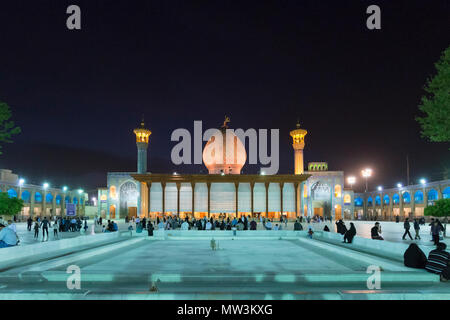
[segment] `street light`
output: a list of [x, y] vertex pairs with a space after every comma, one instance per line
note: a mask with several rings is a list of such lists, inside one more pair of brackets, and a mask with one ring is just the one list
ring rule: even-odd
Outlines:
[[80, 195], [83, 193], [83, 189], [79, 189], [78, 192]]
[[377, 190], [378, 188], [378, 191], [382, 191], [383, 189], [383, 187], [382, 186], [378, 186]]
[[47, 190], [49, 188], [49, 184], [48, 183], [44, 183], [43, 186], [44, 190]]
[[65, 192], [69, 189], [67, 188], [69, 187], [65, 186], [62, 188], [63, 192]]
[[347, 182], [350, 184], [351, 188], [351, 190], [353, 185], [356, 181], [356, 178], [353, 176], [351, 176], [347, 178]]
[[[21, 189], [25, 182], [25, 179], [21, 178], [20, 178], [18, 182], [19, 188], [19, 197], [17, 198], [22, 199], [22, 194]], [[21, 212], [22, 214], [22, 218], [23, 216], [23, 211], [24, 213], [23, 209], [24, 210], [23, 208]]]
[[398, 188], [402, 188], [403, 185], [400, 183], [398, 183], [397, 186]]
[[369, 168], [367, 168], [361, 171], [362, 175], [365, 179], [366, 184], [365, 185], [365, 192], [369, 191], [368, 190], [368, 178], [371, 177], [372, 173], [372, 170]]
[[421, 184], [424, 185], [425, 185], [427, 181], [425, 180], [427, 179], [421, 178], [420, 181]]

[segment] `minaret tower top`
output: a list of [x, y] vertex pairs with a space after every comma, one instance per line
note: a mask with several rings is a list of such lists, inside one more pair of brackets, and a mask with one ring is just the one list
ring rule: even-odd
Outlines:
[[296, 129], [291, 131], [290, 134], [292, 136], [293, 140], [293, 146], [295, 150], [296, 148], [297, 147], [304, 148], [304, 137], [306, 136], [307, 132], [307, 131], [303, 129], [302, 130], [299, 122], [297, 122], [296, 127]]
[[302, 130], [299, 122], [297, 122], [296, 129], [291, 131], [290, 134], [293, 139], [293, 144], [295, 160], [295, 174], [303, 174], [304, 170], [303, 155], [303, 150], [305, 145], [304, 141], [305, 135], [306, 137], [307, 131], [303, 129]]
[[148, 147], [149, 137], [151, 135], [151, 131], [145, 128], [144, 118], [142, 119], [140, 127], [135, 129], [133, 131], [136, 136], [136, 143], [138, 151], [137, 160], [137, 173], [143, 174], [147, 172], [147, 151]]
[[136, 136], [136, 142], [139, 143], [144, 143], [148, 144], [149, 138], [152, 132], [149, 130], [145, 128], [145, 126], [144, 117], [142, 120], [139, 128], [134, 129], [134, 132]]

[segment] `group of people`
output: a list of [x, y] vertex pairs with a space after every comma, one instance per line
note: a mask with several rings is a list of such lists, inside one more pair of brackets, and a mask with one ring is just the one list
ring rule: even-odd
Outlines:
[[352, 243], [354, 236], [355, 238], [356, 233], [356, 229], [353, 223], [354, 222], [350, 222], [350, 229], [347, 229], [347, 228], [344, 222], [340, 219], [335, 223], [337, 232], [338, 233], [344, 236], [343, 241], [345, 243]]
[[447, 247], [445, 243], [441, 242], [437, 244], [436, 249], [432, 250], [427, 257], [417, 244], [411, 243], [407, 250], [405, 251], [404, 256], [404, 263], [407, 267], [424, 269], [429, 272], [440, 275], [440, 280], [444, 282], [450, 280], [450, 254], [446, 250]]
[[[233, 230], [234, 227], [237, 230], [257, 230], [257, 223], [254, 218], [250, 220], [248, 217], [243, 216], [238, 219], [235, 217], [232, 219], [228, 218], [220, 220], [212, 218], [194, 219], [196, 218], [189, 219], [189, 217], [182, 219], [178, 217], [168, 217], [160, 218], [158, 216], [154, 222], [145, 218], [136, 218], [131, 221], [127, 218], [124, 220], [131, 225], [134, 221], [136, 225], [136, 230], [148, 229], [151, 224], [152, 229], [175, 230], [179, 229], [182, 230]], [[263, 220], [263, 226], [268, 230], [276, 229], [280, 231], [281, 225], [276, 224], [273, 228], [272, 223], [270, 220]]]
[[112, 220], [108, 220], [106, 225], [102, 225], [102, 233], [115, 232], [117, 232], [119, 230], [118, 226], [116, 222]]
[[53, 235], [55, 239], [59, 239], [59, 232], [85, 232], [88, 228], [87, 222], [86, 218], [82, 219], [79, 217], [73, 217], [69, 218], [63, 217], [57, 217], [53, 216], [48, 219], [44, 216], [42, 220], [40, 217], [36, 217], [33, 224], [33, 220], [30, 216], [27, 220], [27, 230], [29, 231], [34, 230], [34, 238], [38, 240], [40, 230], [42, 230], [42, 241], [49, 241], [49, 228], [53, 229]]

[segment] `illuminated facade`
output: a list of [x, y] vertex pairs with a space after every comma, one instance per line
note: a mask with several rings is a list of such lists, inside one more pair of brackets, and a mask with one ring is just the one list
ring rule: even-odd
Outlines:
[[83, 216], [85, 212], [86, 201], [88, 200], [87, 193], [76, 190], [66, 190], [50, 187], [45, 189], [43, 186], [28, 184], [19, 184], [19, 176], [10, 171], [12, 170], [0, 169], [0, 192], [4, 192], [8, 193], [9, 197], [16, 197], [24, 201], [24, 206], [21, 212], [18, 216], [22, 219], [27, 219], [28, 217], [61, 216], [61, 213], [66, 212], [66, 207], [67, 203], [72, 203], [76, 205], [76, 210], [77, 214]]
[[411, 185], [377, 191], [373, 191], [365, 193], [359, 193], [355, 194], [354, 205], [354, 218], [373, 220], [395, 220], [397, 216], [402, 220], [406, 217], [412, 218], [424, 216], [424, 208], [430, 205], [433, 205], [435, 200], [450, 198], [450, 180], [442, 180], [440, 181], [430, 182], [422, 184]]
[[[138, 170], [134, 173], [129, 172], [107, 173], [108, 188], [99, 190], [99, 210], [100, 215], [111, 218], [121, 218], [138, 215], [152, 218], [170, 215], [184, 217], [230, 217], [242, 215], [256, 217], [262, 216], [278, 220], [282, 215], [292, 220], [300, 216], [331, 216], [335, 218], [342, 218], [346, 210], [352, 212], [353, 201], [345, 203], [344, 198], [348, 191], [344, 190], [344, 175], [342, 171], [327, 171], [328, 167], [327, 163], [316, 163], [308, 165], [308, 171], [304, 171], [303, 149], [307, 132], [297, 124], [297, 128], [290, 132], [293, 141], [295, 174], [281, 175], [249, 175], [240, 173], [247, 159], [245, 146], [235, 134], [226, 134], [228, 117], [221, 128], [223, 142], [219, 148], [209, 148], [214, 141], [212, 137], [205, 146], [203, 152], [203, 162], [210, 174], [187, 175], [179, 174], [152, 174], [146, 171], [146, 152], [151, 132], [145, 128], [142, 122], [140, 128], [135, 130], [138, 150]], [[217, 153], [222, 157], [222, 161], [217, 161]], [[141, 150], [145, 150], [145, 156]]]

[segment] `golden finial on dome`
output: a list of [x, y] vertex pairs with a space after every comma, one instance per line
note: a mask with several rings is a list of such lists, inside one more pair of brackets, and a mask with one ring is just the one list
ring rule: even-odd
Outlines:
[[225, 116], [225, 118], [224, 122], [222, 126], [222, 128], [228, 128], [227, 122], [228, 123], [230, 122], [230, 118], [227, 116]]

